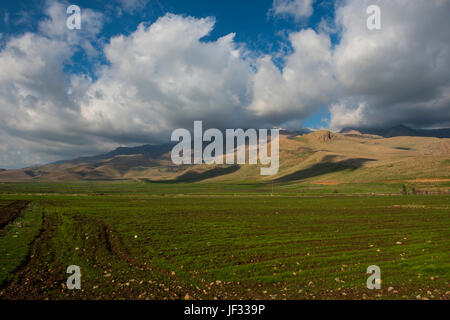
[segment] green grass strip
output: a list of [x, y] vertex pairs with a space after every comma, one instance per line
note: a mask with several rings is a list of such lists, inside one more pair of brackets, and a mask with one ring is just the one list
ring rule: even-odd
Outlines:
[[3, 230], [0, 234], [0, 286], [12, 279], [14, 271], [24, 262], [29, 253], [30, 245], [39, 233], [42, 223], [42, 211], [39, 207], [31, 205], [24, 213], [23, 217], [17, 219]]

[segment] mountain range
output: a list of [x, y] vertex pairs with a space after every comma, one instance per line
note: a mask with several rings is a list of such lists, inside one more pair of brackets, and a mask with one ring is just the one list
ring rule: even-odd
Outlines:
[[[126, 180], [188, 182], [213, 181], [219, 182], [236, 181], [270, 181], [292, 183], [304, 183], [321, 184], [378, 182], [421, 179], [450, 180], [450, 139], [412, 135], [416, 131], [403, 126], [386, 130], [377, 135], [372, 131], [367, 133], [348, 128], [339, 134], [324, 130], [319, 130], [306, 134], [280, 131], [280, 166], [278, 174], [271, 176], [260, 176], [260, 165], [174, 165], [169, 157], [174, 144], [150, 145], [129, 148], [121, 147], [108, 153], [90, 157], [84, 157], [21, 169], [0, 171], [0, 181], [61, 181], [104, 180], [113, 181]], [[388, 137], [396, 133], [403, 134], [407, 130], [411, 135]], [[446, 128], [438, 133], [445, 132]]]
[[356, 131], [363, 134], [367, 134], [376, 135], [384, 137], [410, 136], [419, 137], [427, 137], [446, 138], [450, 138], [450, 128], [434, 129], [413, 129], [407, 126], [403, 125], [399, 125], [394, 127], [388, 128], [368, 128], [346, 127], [339, 132], [344, 133], [348, 133], [352, 131]]

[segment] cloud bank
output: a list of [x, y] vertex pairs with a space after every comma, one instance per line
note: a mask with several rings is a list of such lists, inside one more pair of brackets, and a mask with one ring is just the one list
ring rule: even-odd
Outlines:
[[[0, 51], [0, 139], [1, 150], [0, 167], [18, 167], [107, 150], [122, 144], [158, 143], [168, 141], [172, 129], [180, 127], [190, 128], [194, 120], [203, 120], [205, 126], [221, 128], [281, 126], [298, 129], [302, 122], [323, 106], [331, 111], [330, 127], [335, 130], [347, 126], [386, 126], [402, 123], [420, 127], [450, 126], [450, 0], [418, 0], [412, 1], [376, 0], [382, 11], [382, 29], [371, 31], [366, 28], [366, 9], [373, 1], [349, 0], [337, 6], [333, 28], [320, 28], [319, 32], [308, 28], [289, 34], [288, 40], [293, 50], [283, 57], [283, 68], [273, 63], [273, 55], [257, 55], [235, 41], [233, 33], [212, 41], [202, 40], [213, 30], [215, 22], [213, 17], [197, 18], [167, 14], [151, 24], [143, 23], [131, 34], [114, 37], [99, 47], [98, 37], [104, 21], [102, 14], [91, 10], [83, 10], [83, 29], [78, 33], [65, 29], [65, 7], [54, 1], [46, 9], [47, 18], [40, 22], [37, 32], [8, 38]], [[94, 75], [67, 72], [76, 52], [84, 52], [95, 66], [99, 55], [104, 55], [108, 63], [94, 68]], [[274, 1], [274, 8], [288, 8], [292, 14], [309, 17], [311, 1]], [[338, 29], [340, 41], [334, 45], [329, 34]]]
[[340, 44], [334, 49], [334, 72], [342, 90], [339, 95], [343, 97], [331, 107], [331, 128], [339, 128], [346, 126], [375, 126], [382, 127], [403, 123], [419, 127], [450, 126], [450, 1], [444, 0], [388, 1], [375, 1], [381, 7], [382, 29], [374, 32], [362, 27], [366, 23], [365, 16], [361, 14], [372, 1], [350, 1], [344, 6], [338, 8], [336, 21], [342, 32]]

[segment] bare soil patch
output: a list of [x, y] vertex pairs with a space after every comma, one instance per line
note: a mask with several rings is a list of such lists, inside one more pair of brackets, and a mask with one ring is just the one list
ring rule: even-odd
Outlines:
[[445, 179], [433, 178], [422, 178], [424, 179], [419, 179], [409, 180], [406, 182], [417, 183], [429, 183], [442, 182], [446, 182], [450, 181], [450, 179], [446, 178]]
[[1, 207], [0, 210], [0, 230], [4, 229], [7, 225], [15, 220], [15, 219], [23, 214], [23, 211], [29, 203], [29, 201], [17, 200], [10, 204], [5, 207]]

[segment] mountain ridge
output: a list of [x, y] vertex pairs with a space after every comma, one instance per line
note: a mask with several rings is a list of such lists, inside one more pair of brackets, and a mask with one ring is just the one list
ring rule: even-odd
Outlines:
[[405, 125], [399, 125], [394, 127], [386, 128], [366, 128], [350, 127], [346, 127], [339, 131], [339, 133], [348, 133], [352, 131], [356, 131], [362, 134], [367, 134], [376, 135], [388, 138], [390, 137], [405, 136], [427, 137], [444, 138], [450, 138], [450, 128], [430, 129], [414, 129], [409, 127]]
[[0, 181], [69, 181], [98, 180], [117, 181], [124, 180], [188, 182], [211, 181], [219, 182], [236, 181], [274, 181], [294, 183], [344, 183], [380, 181], [391, 181], [401, 179], [443, 179], [450, 178], [450, 139], [445, 138], [400, 136], [386, 138], [381, 136], [361, 133], [336, 133], [326, 130], [317, 130], [308, 134], [290, 133], [286, 131], [280, 131], [280, 163], [279, 172], [273, 176], [260, 176], [260, 165], [174, 165], [170, 157], [171, 149], [174, 144], [152, 145], [145, 145], [131, 148], [121, 147], [104, 154], [90, 157], [82, 157], [62, 162], [16, 170], [8, 170], [0, 172]]

